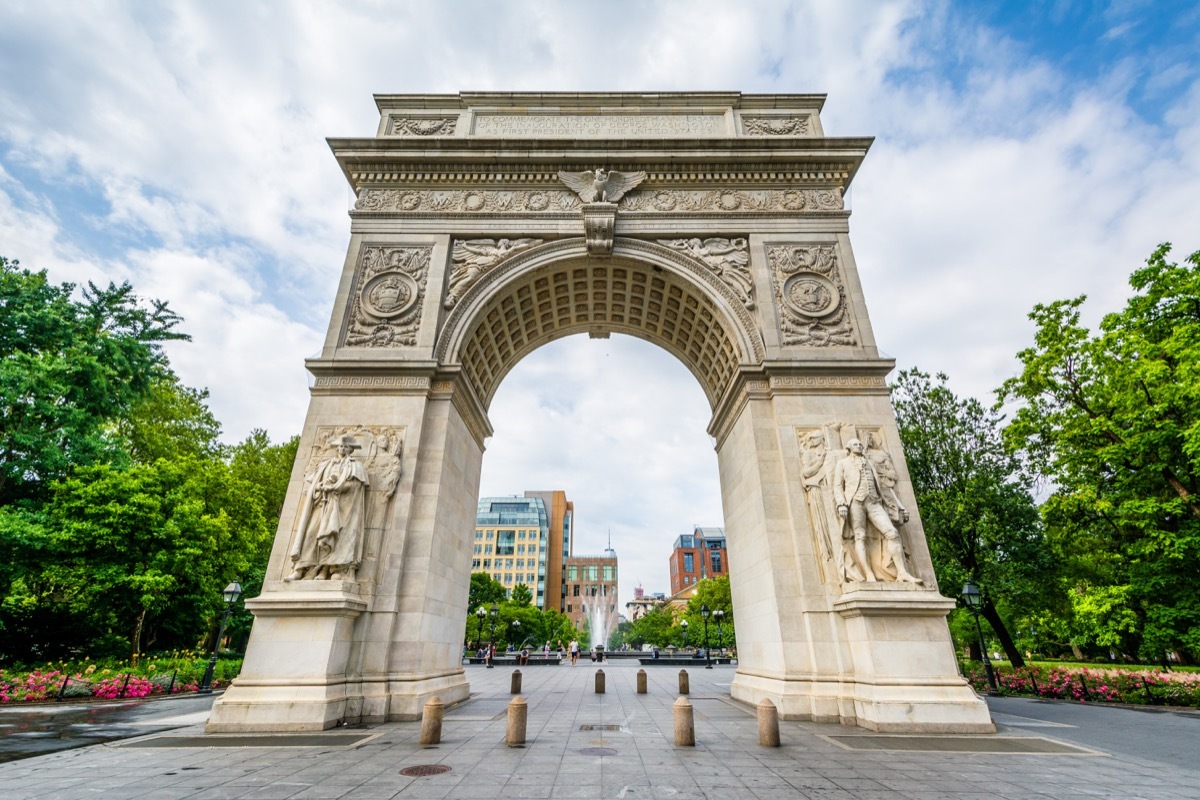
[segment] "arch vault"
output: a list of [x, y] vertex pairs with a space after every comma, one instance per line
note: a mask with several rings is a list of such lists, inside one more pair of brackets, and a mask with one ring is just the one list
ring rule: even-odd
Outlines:
[[687, 365], [710, 401], [731, 565], [739, 660], [731, 694], [747, 703], [771, 698], [785, 718], [840, 721], [888, 731], [993, 731], [986, 707], [958, 674], [944, 615], [955, 605], [938, 592], [884, 381], [893, 364], [875, 346], [850, 244], [843, 196], [871, 141], [823, 136], [820, 94], [486, 94], [376, 96], [381, 122], [374, 138], [330, 140], [331, 147], [356, 193], [349, 245], [325, 346], [307, 365], [315, 380], [300, 448], [261, 595], [246, 604], [257, 617], [241, 675], [214, 706], [208, 731], [320, 730], [344, 722], [416, 719], [432, 694], [452, 703], [470, 695], [461, 656], [479, 479], [491, 399], [506, 373], [531, 350], [565, 335], [627, 333], [661, 345]]

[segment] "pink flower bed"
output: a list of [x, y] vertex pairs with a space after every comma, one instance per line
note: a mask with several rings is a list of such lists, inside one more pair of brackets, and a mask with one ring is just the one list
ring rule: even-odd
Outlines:
[[[1200, 707], [1200, 673], [1119, 670], [1104, 668], [1053, 667], [1036, 665], [1019, 669], [1004, 667], [995, 669], [998, 684], [1002, 693], [1086, 702], [1117, 702], [1131, 704]], [[989, 689], [985, 671], [980, 663], [971, 663], [965, 675], [975, 689], [982, 692]]]

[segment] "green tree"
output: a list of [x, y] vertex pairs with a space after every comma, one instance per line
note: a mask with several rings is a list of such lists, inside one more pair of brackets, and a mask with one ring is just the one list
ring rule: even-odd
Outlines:
[[131, 406], [128, 412], [113, 421], [118, 446], [137, 463], [149, 464], [158, 460], [189, 456], [205, 459], [219, 458], [222, 450], [220, 442], [221, 426], [207, 405], [208, 391], [185, 387], [172, 372], [164, 368], [164, 373], [154, 379], [143, 396]]
[[468, 613], [472, 613], [481, 606], [489, 606], [494, 603], [499, 603], [506, 600], [506, 591], [501, 583], [493, 579], [487, 572], [475, 572], [471, 574], [468, 607]]
[[51, 285], [45, 273], [20, 269], [18, 262], [0, 258], [0, 508], [23, 499], [41, 499], [53, 481], [66, 476], [73, 466], [102, 462], [112, 455], [114, 444], [105, 432], [109, 423], [121, 417], [150, 392], [155, 380], [165, 374], [166, 359], [161, 342], [189, 338], [175, 330], [180, 320], [163, 302], [151, 300], [147, 308], [134, 294], [129, 283], [101, 288], [89, 283], [80, 300], [71, 299], [75, 289], [72, 284]]
[[1055, 563], [1049, 556], [1031, 486], [1019, 460], [1006, 449], [1003, 439], [1003, 417], [972, 398], [960, 399], [947, 386], [947, 376], [940, 374], [935, 379], [917, 369], [902, 371], [891, 389], [898, 426], [938, 581], [955, 593], [968, 577], [982, 586], [984, 595], [981, 611], [1015, 667], [1025, 663], [1005, 621], [1005, 614], [1030, 616], [1054, 591]]
[[533, 600], [533, 594], [530, 588], [525, 583], [518, 583], [513, 588], [511, 596], [511, 601], [518, 605], [531, 605]]
[[673, 630], [676, 620], [674, 610], [668, 607], [658, 607], [650, 609], [645, 615], [632, 622], [632, 633], [630, 639], [630, 644], [640, 647], [645, 644], [657, 647], [666, 647], [672, 644], [673, 636]]
[[1123, 309], [1105, 316], [1095, 334], [1080, 323], [1084, 296], [1036, 306], [1030, 316], [1036, 326], [1033, 346], [1020, 353], [1022, 373], [1002, 385], [1000, 401], [1020, 404], [1007, 433], [1009, 443], [1054, 483], [1054, 491], [1043, 507], [1049, 529], [1066, 555], [1089, 554], [1071, 563], [1078, 569], [1068, 592], [1078, 621], [1088, 623], [1075, 633], [1092, 644], [1123, 649], [1145, 658], [1162, 658], [1165, 651], [1177, 650], [1196, 658], [1200, 653], [1200, 599], [1194, 590], [1200, 562], [1200, 251], [1179, 264], [1168, 261], [1170, 245], [1161, 245], [1129, 279], [1133, 293]]
[[[723, 576], [716, 578], [706, 578], [698, 582], [690, 600], [683, 618], [687, 619], [689, 624], [689, 644], [700, 647], [704, 646], [704, 620], [701, 607], [706, 605], [710, 613], [708, 624], [709, 642], [710, 646], [716, 648], [736, 641], [731, 590], [729, 576]], [[720, 630], [720, 641], [718, 637], [718, 628], [711, 613], [719, 609], [724, 612]]]

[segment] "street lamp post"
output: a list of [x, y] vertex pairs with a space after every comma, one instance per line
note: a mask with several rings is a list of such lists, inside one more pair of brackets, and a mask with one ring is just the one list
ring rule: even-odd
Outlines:
[[242, 586], [235, 580], [224, 589], [223, 595], [226, 605], [216, 640], [214, 644], [213, 652], [197, 692], [204, 694], [211, 693], [213, 677], [218, 658], [218, 652], [233, 605], [242, 594]]
[[705, 669], [713, 669], [711, 655], [711, 651], [708, 636], [708, 622], [711, 612], [706, 604], [702, 604], [700, 610], [704, 623], [704, 641], [706, 664]]
[[509, 638], [513, 645], [515, 650], [521, 648], [518, 640], [520, 636], [520, 631], [521, 625], [520, 620], [513, 620], [510, 626]]
[[489, 654], [487, 668], [493, 668], [491, 653], [494, 651], [495, 637], [495, 630], [498, 614], [498, 605], [493, 603], [489, 612], [490, 618], [490, 633]]
[[477, 630], [476, 651], [480, 651], [482, 644], [482, 629], [483, 621], [487, 614], [486, 609], [481, 605], [476, 609], [475, 614], [477, 617], [478, 623]]
[[986, 647], [979, 618], [982, 602], [982, 595], [978, 587], [972, 582], [968, 580], [964, 585], [962, 591], [963, 600], [974, 618], [976, 625], [983, 664], [990, 689], [993, 693], [999, 691], [992, 665]]
[[680, 622], [683, 634], [683, 645], [682, 649], [686, 651], [687, 645], [688, 621], [685, 619]]
[[719, 653], [723, 655], [724, 650], [723, 643], [723, 636], [722, 623], [725, 612], [721, 609], [717, 609], [713, 611], [713, 616], [718, 629], [718, 645]]

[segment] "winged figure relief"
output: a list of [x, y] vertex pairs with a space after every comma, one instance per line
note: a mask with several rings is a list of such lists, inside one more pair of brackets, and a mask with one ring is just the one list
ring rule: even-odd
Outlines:
[[633, 189], [648, 177], [644, 171], [629, 173], [597, 169], [593, 171], [573, 172], [559, 171], [558, 176], [569, 188], [576, 192], [584, 203], [601, 202], [615, 203], [625, 194]]
[[452, 251], [452, 267], [446, 299], [444, 305], [450, 309], [483, 273], [513, 253], [538, 244], [541, 240], [529, 238], [519, 239], [499, 239], [459, 240], [455, 242]]
[[736, 293], [746, 307], [752, 309], [754, 305], [753, 295], [754, 291], [753, 282], [749, 268], [750, 259], [745, 238], [711, 238], [707, 239], [691, 238], [692, 239], [659, 240], [663, 244], [686, 253], [703, 262]]

